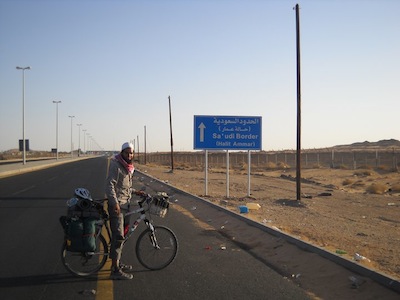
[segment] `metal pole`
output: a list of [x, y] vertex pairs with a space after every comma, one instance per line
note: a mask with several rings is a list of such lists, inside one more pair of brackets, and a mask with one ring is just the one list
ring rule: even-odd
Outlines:
[[226, 197], [229, 198], [229, 150], [226, 150]]
[[88, 154], [90, 150], [90, 133], [86, 133], [86, 154]]
[[25, 81], [24, 77], [25, 78], [24, 74], [25, 70], [29, 70], [32, 69], [28, 66], [29, 67], [21, 67], [17, 66], [16, 69], [21, 70], [22, 70], [22, 134], [23, 154], [23, 163], [25, 166], [26, 162], [26, 152], [25, 133]]
[[22, 95], [23, 93], [22, 99], [23, 103], [22, 104], [23, 125], [22, 124], [23, 130], [22, 136], [23, 150], [23, 163], [25, 166], [26, 162], [26, 151], [25, 132], [25, 82], [24, 77], [25, 79], [24, 73], [25, 69], [24, 68], [22, 72], [23, 74], [23, 80]]
[[250, 189], [251, 181], [251, 154], [249, 149], [248, 151], [248, 191], [247, 196], [250, 197], [251, 193], [251, 187]]
[[144, 164], [148, 163], [147, 162], [146, 153], [147, 153], [146, 144], [146, 126], [144, 126]]
[[140, 165], [140, 154], [139, 141], [139, 137], [137, 134], [137, 152], [138, 162]]
[[299, 6], [297, 3], [295, 7], [296, 13], [296, 35], [297, 69], [297, 149], [296, 166], [297, 164], [296, 172], [297, 200], [300, 201], [301, 199], [301, 86], [300, 51], [300, 31], [299, 10]]
[[83, 131], [84, 141], [83, 153], [86, 153], [86, 131], [88, 130], [84, 129], [81, 131]]
[[67, 116], [71, 118], [71, 158], [73, 158], [73, 128], [72, 123], [73, 125], [73, 118], [76, 116]]
[[62, 102], [60, 101], [54, 101], [52, 102], [56, 104], [56, 160], [60, 159], [59, 158], [58, 151], [58, 104]]
[[205, 195], [208, 196], [208, 150], [205, 150]]
[[171, 154], [171, 172], [173, 172], [174, 168], [173, 151], [173, 141], [172, 126], [172, 122], [171, 107], [171, 103], [170, 96], [168, 96], [169, 104], [169, 112], [170, 130], [170, 136]]
[[78, 158], [80, 155], [80, 151], [81, 153], [80, 148], [80, 126], [81, 128], [82, 124], [77, 124], [78, 128], [79, 126], [78, 135]]

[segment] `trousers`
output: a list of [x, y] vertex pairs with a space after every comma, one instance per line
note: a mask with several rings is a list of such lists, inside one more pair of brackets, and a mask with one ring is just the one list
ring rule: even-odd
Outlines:
[[109, 207], [109, 209], [111, 236], [110, 258], [114, 260], [120, 260], [122, 255], [122, 251], [125, 238], [124, 237], [124, 227], [129, 224], [130, 216], [126, 217], [125, 215], [129, 210], [129, 203], [120, 205], [121, 213], [117, 214], [114, 208]]

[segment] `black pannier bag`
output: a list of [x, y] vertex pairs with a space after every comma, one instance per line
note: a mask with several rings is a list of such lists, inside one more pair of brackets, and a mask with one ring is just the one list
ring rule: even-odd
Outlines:
[[65, 238], [67, 245], [67, 250], [73, 252], [94, 252], [96, 249], [96, 224], [98, 220], [94, 218], [78, 218], [74, 217], [72, 218], [63, 216], [59, 219], [64, 229], [65, 234]]

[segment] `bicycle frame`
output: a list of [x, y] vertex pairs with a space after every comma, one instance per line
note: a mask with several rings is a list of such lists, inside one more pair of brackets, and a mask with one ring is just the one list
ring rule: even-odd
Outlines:
[[126, 242], [135, 231], [141, 222], [144, 221], [147, 227], [149, 227], [152, 232], [154, 231], [154, 227], [151, 223], [149, 219], [147, 218], [145, 210], [143, 207], [141, 207], [137, 209], [129, 212], [125, 214], [125, 216], [129, 216], [134, 214], [141, 213], [139, 217], [131, 224], [128, 224], [129, 228], [125, 236], [125, 240], [124, 243]]
[[[146, 225], [151, 231], [152, 232], [154, 232], [154, 227], [149, 219], [147, 218], [145, 210], [142, 206], [140, 208], [130, 211], [129, 212], [125, 214], [125, 217], [136, 214], [140, 213], [140, 216], [132, 223], [125, 225], [129, 227], [125, 235], [125, 239], [123, 243], [125, 243], [131, 236], [134, 233], [141, 222], [144, 221]], [[96, 238], [100, 237], [99, 236], [102, 232], [101, 228], [105, 227], [109, 241], [110, 243], [112, 235], [110, 226], [109, 221], [110, 217], [108, 215], [106, 218], [102, 218], [100, 224], [101, 222], [101, 227], [99, 223], [99, 229], [96, 235]], [[154, 247], [158, 247], [157, 242], [152, 240], [153, 245]], [[139, 205], [141, 206], [143, 202], [141, 204], [139, 201]], [[125, 231], [125, 226], [124, 229]]]

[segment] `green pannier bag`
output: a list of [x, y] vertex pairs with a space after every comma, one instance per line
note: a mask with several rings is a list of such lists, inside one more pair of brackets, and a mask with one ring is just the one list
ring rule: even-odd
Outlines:
[[97, 219], [93, 218], [72, 218], [67, 221], [65, 230], [67, 246], [67, 250], [73, 252], [94, 252], [96, 249], [96, 236], [95, 232]]

